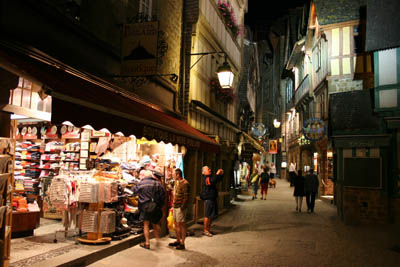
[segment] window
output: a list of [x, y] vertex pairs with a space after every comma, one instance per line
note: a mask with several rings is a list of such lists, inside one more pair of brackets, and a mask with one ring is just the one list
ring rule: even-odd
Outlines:
[[141, 13], [145, 19], [146, 17], [149, 21], [151, 20], [152, 12], [152, 0], [140, 0], [139, 7], [139, 13]]
[[322, 52], [322, 48], [321, 39], [318, 44], [314, 47], [313, 51], [312, 64], [315, 72], [317, 72], [319, 71], [321, 67], [321, 62], [322, 58], [321, 54]]
[[286, 99], [286, 103], [288, 103], [292, 100], [293, 94], [293, 81], [289, 78], [287, 79], [286, 94], [287, 98]]

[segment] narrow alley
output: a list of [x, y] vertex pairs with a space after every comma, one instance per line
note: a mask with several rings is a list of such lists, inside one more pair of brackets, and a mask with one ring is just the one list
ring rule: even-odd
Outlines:
[[305, 198], [303, 202], [303, 212], [298, 214], [295, 210], [295, 201], [293, 196], [293, 190], [285, 180], [277, 179], [277, 187], [269, 189], [267, 200], [251, 200], [251, 196], [241, 195], [239, 201], [234, 202], [230, 210], [222, 215], [213, 224], [212, 228], [217, 234], [211, 238], [201, 235], [202, 225], [196, 224], [188, 228], [195, 230], [195, 235], [187, 238], [185, 251], [178, 251], [167, 246], [172, 239], [164, 237], [157, 245], [155, 239], [151, 239], [151, 250], [146, 250], [138, 246], [130, 248], [94, 263], [89, 266], [397, 266], [400, 259], [400, 236], [394, 226], [344, 226], [337, 217], [336, 208], [328, 202], [317, 200], [314, 214], [307, 213]]

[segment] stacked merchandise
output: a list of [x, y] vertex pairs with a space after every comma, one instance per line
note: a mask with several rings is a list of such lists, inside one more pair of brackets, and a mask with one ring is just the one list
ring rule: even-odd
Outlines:
[[64, 148], [61, 154], [61, 158], [62, 162], [61, 164], [63, 170], [78, 171], [79, 169], [79, 161], [80, 145], [81, 147], [80, 142], [76, 142], [72, 143], [67, 143]]
[[101, 212], [100, 225], [100, 232], [103, 233], [107, 234], [115, 232], [116, 220], [116, 214], [114, 210], [104, 210]]
[[64, 142], [58, 141], [51, 141], [41, 146], [41, 164], [40, 166], [41, 172], [40, 176], [42, 185], [43, 204], [44, 216], [45, 218], [56, 219], [61, 219], [62, 217], [61, 211], [57, 210], [50, 200], [47, 192], [48, 188], [51, 183], [54, 176], [58, 175], [60, 167], [61, 153], [64, 146]]
[[98, 196], [99, 194], [99, 185], [98, 183], [82, 182], [80, 186], [79, 198], [79, 202], [90, 203], [97, 203], [99, 198]]
[[41, 155], [40, 150], [40, 145], [28, 141], [22, 142], [16, 142], [15, 175], [15, 190], [28, 192], [34, 194], [39, 194], [39, 187], [40, 165], [40, 159]]
[[98, 212], [96, 211], [83, 210], [82, 217], [81, 230], [84, 232], [97, 232], [97, 224]]

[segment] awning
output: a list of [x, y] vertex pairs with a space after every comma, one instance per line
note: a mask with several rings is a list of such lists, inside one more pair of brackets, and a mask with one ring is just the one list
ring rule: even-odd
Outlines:
[[256, 141], [258, 140], [256, 140], [245, 132], [242, 131], [243, 136], [244, 136], [246, 141], [244, 142], [249, 143], [254, 147], [255, 151], [256, 150], [260, 152], [264, 153], [266, 152], [263, 146]]
[[46, 64], [26, 55], [1, 47], [0, 52], [0, 61], [10, 63], [12, 69], [17, 68], [20, 75], [26, 74], [44, 84], [52, 96], [52, 116], [51, 123], [60, 124], [65, 121], [71, 121], [77, 128], [89, 124], [95, 129], [107, 128], [112, 133], [121, 132], [128, 136], [133, 134], [138, 138], [144, 137], [150, 140], [154, 139], [160, 142], [182, 145], [188, 148], [193, 148], [211, 152], [219, 152], [219, 144], [212, 139], [195, 129], [183, 121], [172, 116], [152, 105], [125, 93], [118, 93], [110, 88], [110, 84], [89, 81], [77, 76], [68, 70]]

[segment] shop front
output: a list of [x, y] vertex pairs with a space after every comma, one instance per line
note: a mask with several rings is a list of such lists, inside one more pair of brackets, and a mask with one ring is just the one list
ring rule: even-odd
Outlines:
[[[139, 180], [140, 171], [145, 168], [163, 176], [159, 178], [165, 186], [170, 200], [174, 169], [182, 168], [184, 175], [191, 171], [188, 164], [197, 159], [184, 156], [205, 152], [212, 154], [219, 153], [220, 145], [166, 111], [142, 101], [106, 82], [61, 65], [53, 65], [3, 47], [0, 52], [1, 68], [13, 82], [2, 84], [1, 93], [8, 95], [1, 104], [1, 133], [6, 137], [2, 143], [8, 144], [1, 152], [7, 160], [0, 176], [11, 189], [3, 191], [8, 201], [3, 203], [2, 238], [6, 262], [13, 258], [20, 259], [27, 255], [25, 250], [20, 250], [16, 240], [11, 243], [11, 237], [35, 235], [35, 231], [50, 232], [54, 229], [54, 243], [63, 236], [78, 236], [80, 242], [86, 244], [103, 244], [141, 232], [142, 224], [139, 219], [137, 196], [131, 194], [131, 189]], [[187, 176], [191, 183], [197, 183]]]
[[240, 187], [242, 191], [246, 191], [249, 189], [249, 185], [250, 181], [249, 180], [250, 176], [254, 169], [259, 169], [264, 163], [263, 161], [265, 153], [266, 153], [264, 147], [260, 144], [253, 138], [243, 131], [239, 138], [239, 154], [240, 164], [239, 168], [240, 178]]

